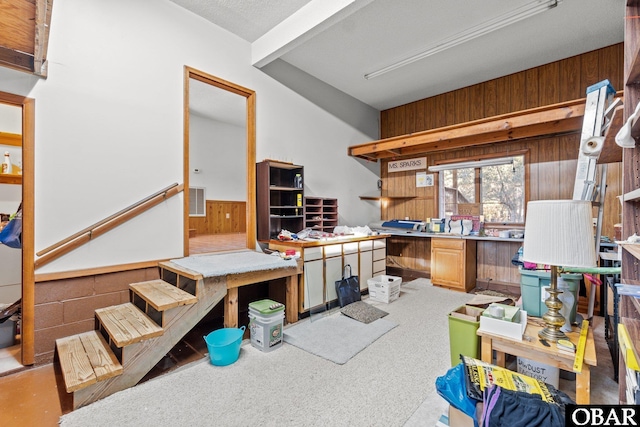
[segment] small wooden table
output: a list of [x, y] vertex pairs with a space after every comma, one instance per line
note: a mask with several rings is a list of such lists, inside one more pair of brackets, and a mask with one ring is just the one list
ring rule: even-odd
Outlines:
[[[488, 363], [492, 363], [492, 351], [496, 350], [496, 366], [505, 367], [505, 354], [510, 354], [527, 358], [545, 364], [569, 371], [573, 371], [574, 355], [569, 354], [558, 351], [555, 343], [549, 343], [550, 347], [544, 346], [538, 338], [538, 332], [544, 327], [537, 325], [542, 321], [529, 319], [522, 341], [493, 334], [478, 330], [477, 334], [481, 337], [481, 360]], [[592, 329], [589, 327], [581, 373], [576, 373], [576, 404], [590, 404], [590, 367], [597, 365], [595, 346]], [[568, 338], [577, 346], [580, 332], [579, 328], [573, 326], [573, 331], [567, 334]]]

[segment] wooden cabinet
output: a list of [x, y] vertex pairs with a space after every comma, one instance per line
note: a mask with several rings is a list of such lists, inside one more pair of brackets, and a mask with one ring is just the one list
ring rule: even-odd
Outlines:
[[282, 229], [295, 233], [303, 229], [304, 222], [303, 207], [304, 197], [303, 188], [297, 188], [294, 181], [297, 173], [304, 179], [303, 167], [291, 164], [272, 161], [264, 161], [257, 164], [256, 177], [256, 205], [257, 239], [265, 241], [276, 237]]
[[304, 204], [304, 227], [329, 233], [332, 233], [334, 229], [338, 224], [338, 206], [337, 199], [333, 198], [328, 198], [314, 197], [306, 196]]
[[463, 239], [445, 238], [432, 238], [431, 243], [431, 280], [433, 284], [467, 292], [475, 287], [476, 271], [476, 245], [475, 241]]
[[[640, 99], [640, 0], [627, 0], [626, 5], [624, 52], [624, 79], [625, 83], [624, 104], [624, 124], [634, 111]], [[640, 167], [640, 148], [637, 144], [640, 133], [640, 120], [635, 120], [631, 133], [636, 141], [636, 147], [623, 149], [623, 215], [622, 240], [640, 231], [640, 199], [638, 195], [640, 187], [640, 177], [637, 172]], [[640, 250], [637, 245], [622, 245], [622, 260], [621, 283], [640, 285]], [[637, 325], [640, 318], [640, 309], [637, 300], [630, 296], [621, 295], [619, 302], [619, 311], [622, 325]], [[630, 401], [626, 388], [627, 367], [625, 363], [625, 359], [621, 354], [619, 368], [620, 404], [633, 404], [637, 402]], [[635, 343], [640, 342], [640, 328], [630, 326], [628, 330], [630, 340]]]

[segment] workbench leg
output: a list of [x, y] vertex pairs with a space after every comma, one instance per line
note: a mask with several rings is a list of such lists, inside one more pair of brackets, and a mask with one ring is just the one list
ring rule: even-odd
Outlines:
[[576, 403], [580, 405], [588, 405], [590, 402], [590, 366], [583, 362], [582, 370], [580, 373], [576, 373]]
[[225, 304], [224, 313], [224, 326], [227, 328], [238, 328], [238, 288], [232, 288], [227, 290], [227, 293], [224, 300]]
[[481, 339], [481, 360], [488, 363], [492, 364], [492, 340], [491, 338], [486, 336], [482, 336]]
[[298, 274], [294, 274], [286, 278], [286, 293], [285, 314], [286, 320], [288, 324], [294, 323], [298, 321]]

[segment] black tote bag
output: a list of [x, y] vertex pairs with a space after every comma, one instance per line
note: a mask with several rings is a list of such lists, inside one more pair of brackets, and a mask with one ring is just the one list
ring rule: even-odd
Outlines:
[[353, 276], [351, 272], [351, 267], [348, 263], [344, 268], [343, 272], [343, 276], [341, 280], [335, 282], [337, 298], [341, 308], [354, 302], [361, 300], [360, 288], [358, 278], [358, 276]]

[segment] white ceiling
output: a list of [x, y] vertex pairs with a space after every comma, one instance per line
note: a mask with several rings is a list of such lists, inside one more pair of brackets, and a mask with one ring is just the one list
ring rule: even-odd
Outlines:
[[252, 43], [253, 65], [261, 67], [276, 59], [280, 59], [378, 110], [386, 109], [614, 44], [623, 41], [625, 0], [560, 0], [557, 6], [496, 31], [372, 79], [365, 79], [364, 75], [420, 52], [438, 42], [528, 4], [546, 2], [541, 0], [283, 0], [171, 0], [176, 3]]

